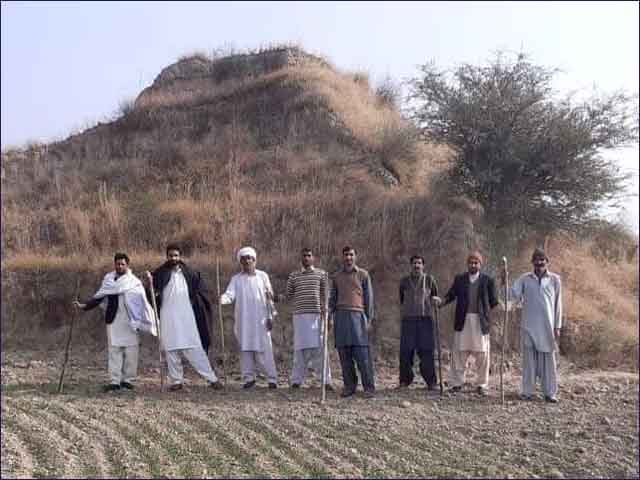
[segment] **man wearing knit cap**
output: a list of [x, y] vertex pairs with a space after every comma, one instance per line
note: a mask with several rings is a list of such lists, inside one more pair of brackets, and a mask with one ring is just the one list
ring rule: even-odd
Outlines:
[[[515, 281], [509, 290], [509, 299], [522, 303], [523, 307], [521, 323], [522, 379], [522, 388], [521, 399], [526, 400], [532, 400], [536, 383], [536, 377], [540, 378], [546, 402], [557, 403], [557, 377], [555, 352], [556, 348], [555, 339], [559, 338], [562, 325], [562, 313], [561, 280], [559, 275], [548, 271], [547, 267], [549, 260], [544, 250], [536, 248], [532, 255], [533, 272], [529, 272], [522, 275]], [[504, 285], [504, 270], [501, 277]]]
[[240, 366], [245, 390], [255, 386], [256, 364], [266, 374], [269, 386], [273, 389], [277, 388], [277, 373], [272, 349], [271, 332], [274, 318], [277, 314], [273, 302], [273, 290], [267, 273], [256, 269], [256, 251], [251, 247], [242, 247], [237, 254], [237, 258], [241, 265], [242, 271], [233, 276], [225, 292], [220, 299], [221, 305], [235, 303], [235, 315], [234, 332], [240, 348]]
[[476, 372], [476, 387], [478, 394], [486, 397], [488, 390], [490, 359], [490, 311], [500, 303], [497, 298], [494, 278], [480, 271], [483, 258], [479, 252], [475, 251], [469, 254], [467, 260], [468, 271], [455, 277], [453, 284], [445, 296], [443, 302], [437, 297], [433, 300], [442, 307], [456, 299], [453, 343], [451, 351], [452, 365], [451, 372], [452, 394], [461, 391], [463, 385], [467, 361], [469, 356], [475, 356]]

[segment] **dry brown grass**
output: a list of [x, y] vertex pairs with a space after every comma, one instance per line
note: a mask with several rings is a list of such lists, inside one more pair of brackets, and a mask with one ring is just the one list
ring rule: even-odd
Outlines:
[[[563, 280], [565, 324], [566, 337], [563, 344], [568, 353], [586, 365], [604, 367], [625, 364], [638, 368], [638, 262], [625, 260], [615, 262], [593, 255], [593, 244], [591, 240], [580, 241], [566, 238], [552, 238], [549, 244], [550, 269], [560, 274]], [[527, 264], [530, 251], [523, 252], [522, 265]]]
[[[189, 257], [211, 277], [214, 257], [221, 257], [226, 272], [235, 270], [234, 252], [245, 243], [257, 247], [261, 263], [280, 283], [296, 265], [298, 250], [305, 245], [315, 250], [320, 264], [331, 271], [338, 266], [342, 246], [352, 244], [360, 251], [360, 264], [371, 270], [379, 292], [382, 334], [396, 332], [397, 312], [395, 289], [411, 254], [422, 253], [444, 289], [462, 267], [467, 249], [483, 244], [476, 228], [480, 214], [473, 204], [431, 187], [432, 180], [451, 165], [451, 152], [445, 147], [422, 144], [398, 111], [373, 92], [366, 75], [301, 63], [257, 76], [213, 82], [207, 79], [181, 80], [162, 88], [148, 90], [122, 118], [48, 146], [33, 145], [23, 151], [3, 152], [2, 211], [3, 282], [9, 282], [16, 293], [34, 279], [28, 272], [36, 272], [37, 281], [61, 281], [56, 275], [79, 271], [94, 279], [110, 268], [114, 251], [126, 251], [140, 268], [151, 268], [161, 262], [167, 242], [180, 241]], [[561, 268], [566, 281], [568, 323], [581, 327], [571, 351], [577, 355], [588, 354], [601, 363], [616, 358], [615, 351], [634, 357], [630, 348], [637, 343], [637, 306], [633, 301], [639, 289], [625, 280], [637, 277], [637, 264], [609, 263], [591, 258], [588, 247], [576, 242], [563, 248]], [[56, 305], [58, 323], [68, 312], [65, 306], [71, 292], [67, 287], [37, 297], [20, 297], [20, 301]], [[398, 187], [388, 188], [371, 171], [383, 166], [401, 181]], [[21, 322], [19, 305], [3, 291], [3, 299], [12, 302], [8, 321]], [[28, 310], [35, 324], [47, 324], [46, 310]], [[587, 281], [589, 273], [605, 269], [606, 285], [601, 287], [594, 277]], [[513, 268], [529, 269], [527, 260]]]

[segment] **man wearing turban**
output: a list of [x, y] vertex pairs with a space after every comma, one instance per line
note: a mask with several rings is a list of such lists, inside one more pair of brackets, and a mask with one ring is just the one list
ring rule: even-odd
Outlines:
[[462, 390], [468, 357], [474, 355], [477, 373], [476, 380], [476, 388], [478, 395], [487, 396], [488, 388], [490, 360], [490, 311], [499, 304], [497, 297], [494, 279], [480, 270], [483, 259], [479, 252], [475, 251], [469, 254], [467, 260], [468, 271], [455, 277], [453, 284], [445, 296], [443, 302], [437, 297], [433, 300], [442, 307], [455, 300], [456, 304], [454, 327], [454, 336], [451, 351], [452, 364], [451, 373], [452, 393], [458, 392]]
[[237, 254], [237, 259], [241, 265], [242, 270], [233, 276], [225, 292], [220, 299], [221, 305], [235, 303], [235, 315], [234, 332], [240, 348], [240, 364], [243, 382], [243, 388], [248, 389], [255, 386], [256, 370], [256, 364], [266, 375], [270, 388], [277, 388], [277, 372], [272, 348], [271, 333], [274, 318], [277, 313], [273, 304], [273, 290], [267, 273], [256, 269], [256, 251], [251, 247], [242, 247]]

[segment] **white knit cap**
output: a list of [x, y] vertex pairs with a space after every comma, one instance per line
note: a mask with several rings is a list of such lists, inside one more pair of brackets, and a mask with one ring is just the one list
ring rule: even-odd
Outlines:
[[238, 251], [237, 256], [237, 260], [240, 261], [241, 257], [246, 256], [250, 256], [254, 258], [254, 260], [258, 258], [257, 257], [255, 249], [251, 247], [243, 247]]

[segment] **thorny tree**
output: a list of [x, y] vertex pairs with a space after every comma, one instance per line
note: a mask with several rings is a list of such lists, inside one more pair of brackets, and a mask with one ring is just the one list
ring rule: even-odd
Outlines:
[[621, 92], [605, 95], [594, 95], [588, 101], [576, 102], [572, 94], [560, 99], [553, 92], [551, 82], [558, 70], [531, 64], [523, 53], [512, 62], [501, 52], [485, 66], [462, 65], [450, 71], [440, 70], [431, 62], [421, 66], [421, 75], [410, 82], [411, 89], [412, 113], [427, 140], [446, 143], [454, 148], [456, 158], [448, 177], [458, 194], [464, 194], [477, 201], [484, 207], [487, 220], [496, 227], [515, 227], [521, 232], [550, 233], [557, 230], [574, 231], [596, 216], [599, 206], [620, 196], [627, 178], [612, 162], [601, 155], [604, 150], [625, 146], [638, 141], [638, 111], [637, 96]]

